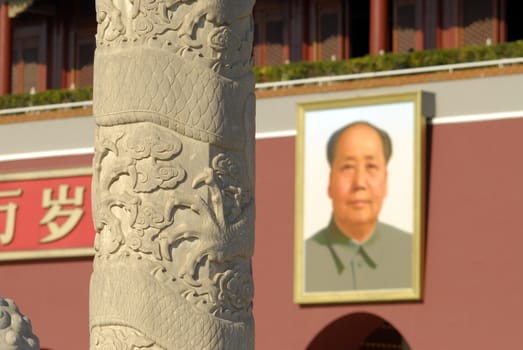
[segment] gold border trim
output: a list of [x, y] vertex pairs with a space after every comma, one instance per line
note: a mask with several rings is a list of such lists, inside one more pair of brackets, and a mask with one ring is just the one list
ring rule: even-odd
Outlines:
[[0, 261], [20, 261], [27, 260], [50, 259], [64, 258], [87, 257], [93, 257], [95, 252], [94, 248], [65, 248], [63, 249], [41, 250], [32, 250], [14, 251], [0, 252]]
[[21, 181], [43, 179], [49, 178], [68, 177], [80, 176], [89, 175], [93, 174], [92, 167], [78, 167], [80, 168], [59, 169], [41, 170], [26, 172], [10, 173], [4, 174], [0, 174], [0, 182], [15, 181]]

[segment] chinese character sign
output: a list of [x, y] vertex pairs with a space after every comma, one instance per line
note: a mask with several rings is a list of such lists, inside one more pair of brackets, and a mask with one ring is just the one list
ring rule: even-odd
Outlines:
[[[74, 188], [74, 197], [69, 198], [69, 185], [61, 184], [59, 187], [57, 200], [52, 198], [53, 188], [45, 188], [43, 192], [42, 207], [48, 209], [48, 210], [45, 216], [40, 222], [41, 225], [46, 224], [50, 231], [49, 236], [41, 239], [40, 242], [45, 243], [56, 241], [61, 239], [71, 232], [78, 224], [84, 212], [84, 208], [83, 210], [85, 186], [78, 186]], [[56, 220], [61, 217], [66, 219], [61, 225]], [[70, 209], [64, 209], [68, 205], [73, 207]]]
[[0, 198], [10, 198], [11, 201], [4, 205], [0, 205], [0, 212], [5, 213], [4, 224], [3, 226], [4, 228], [2, 232], [0, 232], [0, 244], [5, 245], [9, 244], [12, 242], [14, 234], [16, 218], [16, 211], [18, 208], [18, 204], [13, 199], [17, 197], [20, 197], [22, 193], [22, 189], [19, 188], [15, 190], [8, 190], [0, 191]]
[[21, 180], [17, 179], [16, 174], [10, 175], [8, 179], [0, 176], [0, 260], [35, 257], [36, 258], [47, 257], [46, 252], [53, 252], [49, 256], [65, 256], [74, 256], [75, 251], [85, 252], [93, 247], [94, 229], [92, 224], [90, 184], [92, 179], [90, 174], [69, 176], [67, 171], [48, 173], [35, 173], [34, 179], [29, 175], [20, 176]]

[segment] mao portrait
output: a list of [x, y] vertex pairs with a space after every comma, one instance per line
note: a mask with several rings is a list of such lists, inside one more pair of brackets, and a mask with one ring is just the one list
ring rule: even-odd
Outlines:
[[417, 159], [422, 139], [418, 137], [423, 123], [416, 114], [416, 103], [421, 103], [417, 94], [405, 96], [401, 95], [398, 102], [390, 97], [382, 104], [380, 99], [358, 99], [355, 104], [340, 105], [318, 104], [303, 106], [297, 139], [298, 156], [297, 171], [295, 273], [295, 302], [381, 301], [419, 298], [421, 214], [421, 161]]
[[306, 241], [305, 259], [305, 290], [310, 291], [335, 291], [367, 289], [409, 287], [411, 283], [411, 234], [379, 221], [379, 215], [387, 193], [387, 165], [392, 153], [392, 145], [389, 135], [384, 131], [369, 123], [360, 121], [352, 123], [335, 132], [328, 141], [327, 156], [330, 167], [329, 179], [327, 192], [332, 204], [332, 217], [328, 225]]

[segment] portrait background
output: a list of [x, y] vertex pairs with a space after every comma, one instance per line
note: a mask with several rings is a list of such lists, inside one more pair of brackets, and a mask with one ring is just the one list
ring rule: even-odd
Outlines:
[[337, 108], [306, 110], [304, 116], [303, 189], [303, 239], [307, 239], [328, 224], [332, 210], [330, 199], [327, 194], [328, 178], [330, 169], [326, 156], [326, 148], [328, 140], [332, 133], [345, 125], [355, 121], [367, 121], [387, 132], [391, 138], [393, 153], [388, 165], [388, 193], [385, 199], [380, 215], [380, 221], [390, 224], [406, 231], [412, 233], [414, 228], [414, 189], [412, 185], [414, 181], [414, 152], [415, 102], [410, 101], [359, 106], [352, 106]]

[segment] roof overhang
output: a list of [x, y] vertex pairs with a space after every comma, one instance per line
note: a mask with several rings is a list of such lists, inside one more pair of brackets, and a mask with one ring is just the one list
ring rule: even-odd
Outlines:
[[2, 0], [4, 1], [0, 1], [0, 3], [4, 3], [7, 2], [8, 4], [8, 15], [10, 18], [14, 18], [19, 14], [23, 12], [29, 8], [33, 3], [33, 0]]

